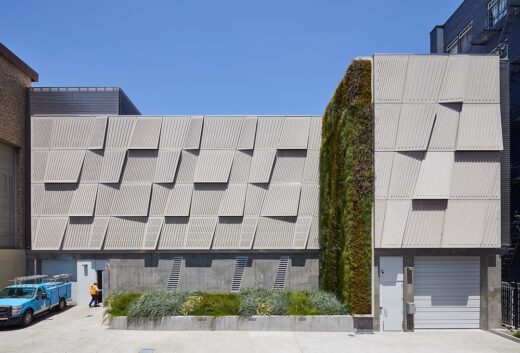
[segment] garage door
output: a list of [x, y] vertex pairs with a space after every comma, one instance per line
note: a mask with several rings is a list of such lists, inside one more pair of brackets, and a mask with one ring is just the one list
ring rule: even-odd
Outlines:
[[446, 328], [480, 328], [480, 261], [478, 257], [415, 257], [414, 300], [416, 305], [415, 324], [415, 329]]

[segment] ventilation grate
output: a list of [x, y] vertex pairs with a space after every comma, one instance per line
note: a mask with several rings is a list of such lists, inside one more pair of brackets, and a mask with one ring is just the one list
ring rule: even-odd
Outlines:
[[174, 259], [171, 272], [168, 281], [166, 288], [166, 290], [170, 291], [177, 290], [179, 285], [181, 272], [182, 263], [183, 257], [178, 256], [180, 257], [174, 257]]
[[248, 258], [247, 256], [237, 256], [235, 262], [235, 266], [231, 287], [231, 292], [239, 292], [241, 288], [242, 281], [244, 272], [244, 270], [247, 264]]
[[285, 287], [286, 278], [289, 262], [289, 257], [287, 256], [281, 256], [275, 280], [273, 285], [273, 289], [278, 289], [283, 290]]

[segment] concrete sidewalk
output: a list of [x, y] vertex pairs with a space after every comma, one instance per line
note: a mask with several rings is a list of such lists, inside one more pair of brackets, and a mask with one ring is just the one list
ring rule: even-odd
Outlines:
[[376, 353], [435, 353], [439, 352], [468, 353], [515, 353], [520, 352], [519, 344], [484, 331], [454, 331], [434, 332], [355, 334], [349, 333], [285, 332], [171, 332], [125, 331], [109, 330], [101, 324], [103, 308], [74, 307], [62, 313], [43, 317], [26, 329], [0, 329], [0, 352], [77, 353], [137, 353], [146, 348], [154, 348], [156, 353], [210, 353], [214, 352], [233, 353], [298, 353], [302, 352], [331, 353], [345, 352]]

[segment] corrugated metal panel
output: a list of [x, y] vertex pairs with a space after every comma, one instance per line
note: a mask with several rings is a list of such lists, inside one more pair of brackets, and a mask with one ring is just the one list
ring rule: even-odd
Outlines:
[[374, 108], [375, 109], [374, 113], [375, 123], [374, 127], [375, 141], [375, 151], [391, 151], [395, 149], [396, 138], [399, 124], [399, 120], [401, 109], [401, 104], [376, 104]]
[[51, 148], [60, 149], [85, 149], [88, 147], [95, 119], [94, 117], [56, 117], [54, 120]]
[[457, 150], [503, 150], [500, 104], [463, 104], [459, 123], [457, 139]]
[[320, 155], [320, 150], [308, 150], [304, 168], [303, 179], [304, 182], [319, 182], [319, 177]]
[[85, 155], [85, 150], [50, 150], [48, 157], [44, 181], [47, 183], [77, 183], [83, 163]]
[[194, 187], [191, 206], [190, 216], [217, 216], [223, 195], [227, 185], [217, 184], [196, 184]]
[[424, 152], [400, 152], [394, 154], [393, 164], [389, 187], [388, 198], [392, 199], [407, 198], [411, 198], [415, 188], [422, 160], [424, 156]]
[[149, 216], [165, 216], [165, 208], [168, 201], [169, 194], [172, 188], [173, 188], [173, 184], [153, 184], [152, 188], [152, 192], [150, 205]]
[[32, 247], [32, 246], [35, 242], [37, 235], [39, 222], [40, 218], [38, 217], [31, 217], [31, 230], [30, 228], [31, 236], [31, 249]]
[[278, 149], [307, 149], [309, 135], [310, 123], [310, 117], [286, 117], [278, 145]]
[[107, 130], [106, 145], [106, 149], [126, 149], [130, 140], [132, 133], [135, 121], [135, 117], [129, 116], [116, 116], [114, 117], [109, 117]]
[[407, 220], [411, 209], [411, 200], [387, 200], [386, 205], [384, 223], [381, 239], [381, 248], [400, 248], [402, 244], [403, 238], [405, 232]]
[[433, 151], [439, 150], [453, 151], [455, 148], [457, 133], [459, 118], [460, 104], [448, 104], [440, 105], [440, 104], [436, 106], [436, 117], [428, 148], [428, 150]]
[[374, 155], [375, 177], [375, 199], [386, 199], [388, 196], [388, 191], [392, 169], [393, 160], [396, 153], [392, 152], [375, 152]]
[[375, 200], [374, 203], [374, 247], [377, 248], [381, 247], [381, 242], [384, 223], [385, 214], [386, 208], [386, 200]]
[[93, 220], [93, 217], [70, 217], [67, 225], [65, 234], [63, 242], [63, 250], [84, 250], [89, 249], [90, 234], [91, 224]]
[[256, 233], [256, 229], [259, 217], [243, 217], [242, 222], [241, 229], [241, 233], [239, 247], [241, 249], [251, 249]]
[[481, 243], [481, 247], [485, 248], [489, 247], [496, 248], [500, 248], [502, 244], [501, 241], [501, 205], [499, 200], [494, 200], [488, 202], [488, 207], [484, 224], [483, 235]]
[[459, 199], [483, 199], [494, 198], [499, 199], [500, 195], [496, 188], [499, 184], [500, 176], [500, 156], [499, 152], [456, 152], [450, 191], [450, 198]]
[[99, 182], [104, 183], [119, 183], [121, 174], [127, 151], [125, 150], [105, 150], [104, 153], [101, 171], [99, 179]]
[[408, 60], [408, 56], [402, 55], [374, 55], [374, 103], [395, 102], [401, 102], [402, 98], [406, 75]]
[[77, 185], [71, 184], [46, 184], [45, 187], [44, 202], [43, 200], [42, 215], [45, 216], [67, 216], [69, 211], [73, 195]]
[[413, 200], [412, 207], [408, 219], [402, 246], [410, 248], [436, 248], [440, 247], [442, 233], [445, 213], [447, 205], [447, 200]]
[[307, 242], [312, 221], [312, 217], [298, 217], [296, 222], [295, 229], [294, 238], [292, 248], [295, 249], [305, 249]]
[[247, 188], [247, 184], [242, 183], [240, 184], [228, 184], [227, 188], [224, 193], [220, 206], [218, 214], [220, 216], [243, 216], [244, 212], [244, 207], [246, 195]]
[[44, 182], [46, 168], [48, 156], [49, 151], [31, 151], [31, 176], [32, 174], [31, 182]]
[[271, 178], [271, 183], [284, 182], [301, 182], [306, 159], [306, 150], [278, 150], [277, 152], [275, 161]]
[[270, 218], [264, 217], [259, 217], [253, 248], [256, 249], [291, 249], [293, 244], [295, 225], [295, 219], [291, 217]]
[[128, 147], [130, 149], [157, 149], [159, 142], [159, 138], [161, 129], [162, 119], [161, 117], [137, 117]]
[[300, 196], [301, 184], [270, 184], [262, 209], [261, 216], [296, 216], [298, 212], [298, 208]]
[[105, 142], [105, 136], [108, 117], [101, 117], [97, 116], [95, 120], [88, 146], [89, 149], [103, 149]]
[[45, 197], [45, 185], [43, 184], [32, 184], [31, 187], [31, 215], [34, 216], [40, 216], [42, 211], [43, 205], [45, 200], [44, 195]]
[[484, 231], [489, 207], [492, 203], [498, 201], [480, 200], [449, 200], [446, 212], [445, 222], [442, 243], [442, 247], [451, 248], [480, 247], [484, 236]]
[[120, 184], [104, 185], [106, 184], [99, 184], [98, 188], [95, 213], [97, 219], [98, 216], [111, 216], [111, 210], [113, 201], [118, 190], [119, 190]]
[[256, 183], [268, 183], [270, 179], [272, 169], [276, 154], [276, 150], [260, 150], [254, 149], [251, 165], [251, 168], [249, 176], [249, 182]]
[[157, 150], [129, 150], [127, 161], [122, 178], [122, 182], [152, 182], [154, 178], [158, 152]]
[[79, 184], [77, 189], [74, 191], [70, 207], [68, 214], [71, 216], [93, 216], [96, 199], [98, 185], [94, 184]]
[[31, 117], [31, 149], [49, 148], [52, 140], [52, 134], [53, 130], [54, 118]]
[[157, 246], [158, 241], [164, 219], [163, 217], [148, 217], [148, 223], [146, 229], [143, 246], [143, 249], [148, 249], [155, 250]]
[[227, 118], [221, 117], [205, 117], [203, 133], [202, 131], [201, 149], [235, 149], [239, 139], [244, 119], [241, 117], [231, 117]]
[[111, 217], [106, 234], [106, 240], [104, 246], [104, 250], [137, 250], [142, 248], [147, 222], [147, 217], [129, 217], [123, 218]]
[[199, 156], [194, 175], [194, 182], [219, 183], [227, 183], [228, 181], [230, 172], [234, 157], [235, 151], [231, 150], [201, 150]]
[[210, 249], [212, 242], [215, 229], [217, 221], [217, 217], [190, 217], [186, 236], [185, 249]]
[[68, 221], [68, 217], [49, 217], [47, 218], [40, 218], [37, 227], [36, 236], [32, 240], [32, 250], [59, 250], [61, 246], [65, 231]]
[[151, 184], [122, 184], [115, 195], [111, 210], [111, 216], [147, 216], [150, 202], [151, 190]]
[[247, 191], [246, 200], [244, 208], [244, 216], [256, 215], [256, 216], [260, 215], [264, 201], [268, 186], [266, 185], [262, 185], [248, 184]]
[[249, 173], [251, 164], [252, 156], [253, 151], [236, 151], [233, 161], [229, 178], [229, 182], [247, 182], [249, 179]]
[[299, 206], [298, 215], [311, 216], [318, 215], [319, 207], [319, 185], [315, 184], [302, 184], [301, 196]]
[[284, 123], [284, 117], [262, 117], [258, 118], [257, 125], [257, 129], [255, 141], [255, 149], [276, 149], [278, 146], [280, 138]]
[[154, 182], [163, 183], [170, 183], [174, 181], [177, 168], [178, 162], [180, 158], [181, 150], [158, 150], [158, 157], [156, 169], [155, 171]]
[[182, 149], [184, 145], [189, 128], [190, 124], [190, 117], [164, 117], [162, 123], [160, 141], [160, 149]]
[[500, 103], [500, 90], [499, 73], [500, 69], [499, 62], [499, 55], [481, 56], [468, 56], [468, 73], [467, 84], [465, 87], [465, 91], [464, 102], [485, 103]]
[[452, 173], [452, 169], [454, 162], [454, 152], [430, 152], [430, 151], [425, 154], [425, 158], [421, 163], [419, 174], [416, 184], [413, 199], [445, 199], [449, 198]]
[[421, 102], [436, 103], [438, 98], [440, 88], [445, 72], [448, 56], [432, 55], [410, 55], [408, 62], [403, 98], [403, 102]]
[[30, 91], [30, 96], [31, 114], [73, 114], [73, 101], [72, 92], [48, 92], [34, 91], [33, 87]]
[[101, 217], [95, 216], [91, 227], [91, 231], [89, 248], [99, 250], [102, 248], [110, 218], [106, 217]]
[[189, 129], [188, 129], [184, 146], [185, 149], [199, 149], [202, 130], [203, 124], [203, 117], [191, 117]]
[[158, 249], [164, 250], [173, 249], [180, 249], [184, 248], [184, 245], [188, 223], [189, 217], [166, 217], [163, 225], [159, 242]]
[[439, 102], [462, 102], [464, 99], [464, 93], [467, 82], [468, 66], [468, 56], [458, 55], [449, 55], [445, 75], [441, 87], [439, 97]]
[[435, 118], [435, 104], [402, 104], [395, 148], [398, 151], [412, 151], [425, 150], [427, 149]]
[[214, 241], [213, 239], [212, 249], [238, 249], [240, 244], [242, 225], [242, 217], [219, 217], [215, 232]]
[[306, 248], [309, 249], [319, 249], [319, 217], [315, 216], [317, 217], [313, 217], [310, 230]]
[[194, 179], [194, 175], [197, 164], [199, 153], [199, 151], [189, 151], [183, 150], [181, 154], [177, 175], [175, 181], [178, 182], [187, 182], [192, 183]]
[[511, 191], [510, 187], [511, 183], [511, 130], [510, 126], [511, 122], [510, 115], [510, 62], [507, 60], [500, 60], [500, 95], [502, 123], [503, 144], [504, 148], [500, 153], [501, 175], [500, 185], [501, 203], [501, 234], [502, 244], [506, 245], [511, 243], [510, 225], [511, 209]]
[[119, 92], [115, 91], [72, 91], [73, 105], [72, 104], [73, 114], [118, 114], [118, 110]]
[[320, 149], [321, 144], [322, 128], [322, 121], [321, 117], [319, 118], [312, 117], [310, 120], [311, 120], [310, 125], [309, 138], [308, 145], [308, 149]]
[[169, 216], [189, 216], [193, 189], [193, 184], [174, 184], [172, 189], [170, 190], [169, 195], [164, 212], [164, 215]]
[[257, 122], [257, 117], [245, 117], [237, 147], [237, 149], [241, 150], [254, 149], [254, 144], [256, 132]]
[[83, 166], [81, 172], [80, 179], [80, 183], [98, 183], [99, 181], [103, 160], [103, 151], [93, 151], [87, 150], [85, 156]]

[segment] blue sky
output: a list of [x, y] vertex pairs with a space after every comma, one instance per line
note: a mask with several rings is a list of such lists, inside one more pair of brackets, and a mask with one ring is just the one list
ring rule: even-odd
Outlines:
[[462, 1], [455, 0], [420, 1], [416, 0], [383, 1], [319, 0], [151, 0], [145, 1], [121, 0], [0, 0], [0, 40], [40, 74], [39, 86], [121, 86], [144, 114], [321, 114], [350, 61], [357, 56], [367, 56], [373, 53], [427, 53], [429, 49], [429, 33], [434, 25], [444, 22]]

